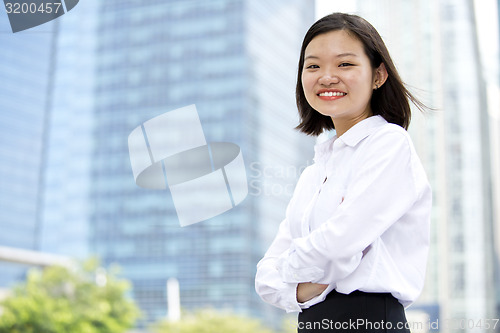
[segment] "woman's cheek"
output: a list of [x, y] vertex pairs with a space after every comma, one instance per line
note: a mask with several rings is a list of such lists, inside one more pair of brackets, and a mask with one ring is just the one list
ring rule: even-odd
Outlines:
[[311, 94], [313, 94], [313, 87], [314, 85], [313, 80], [310, 76], [306, 75], [303, 75], [302, 78], [302, 87], [307, 101], [309, 102], [310, 98], [312, 97]]

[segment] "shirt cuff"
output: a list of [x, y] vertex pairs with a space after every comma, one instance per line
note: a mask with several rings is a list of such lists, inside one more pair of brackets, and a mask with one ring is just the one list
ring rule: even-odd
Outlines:
[[286, 289], [282, 294], [284, 296], [283, 298], [283, 302], [284, 308], [287, 313], [300, 312], [302, 311], [300, 306], [297, 300], [297, 290], [298, 284], [296, 283], [288, 283]]
[[283, 253], [278, 259], [276, 263], [276, 267], [281, 277], [283, 282], [288, 283], [314, 282], [320, 280], [324, 275], [324, 270], [318, 267], [313, 266], [309, 267], [300, 267], [297, 263], [297, 255], [295, 251], [288, 250]]

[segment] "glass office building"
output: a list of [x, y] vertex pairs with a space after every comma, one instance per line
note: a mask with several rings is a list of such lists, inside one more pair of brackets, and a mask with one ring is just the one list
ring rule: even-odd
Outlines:
[[82, 259], [89, 255], [89, 237], [88, 224], [91, 207], [89, 195], [91, 180], [91, 158], [93, 143], [94, 71], [95, 73], [96, 9], [97, 3], [93, 1], [82, 1], [75, 9], [56, 20], [58, 29], [54, 56], [56, 60], [56, 66], [51, 74], [53, 82], [52, 100], [45, 143], [45, 159], [43, 171], [44, 182], [40, 232], [41, 245], [40, 249], [45, 252], [61, 254]]
[[[42, 204], [43, 175], [44, 145], [46, 134], [46, 123], [50, 114], [52, 79], [51, 73], [54, 67], [54, 45], [55, 27], [50, 23], [30, 30], [13, 34], [5, 11], [0, 11], [0, 43], [2, 50], [0, 54], [0, 219], [0, 246], [4, 246], [35, 250], [40, 248], [39, 232], [41, 223], [40, 208]], [[24, 277], [27, 267], [20, 264], [0, 262], [0, 287], [7, 287]]]
[[[181, 307], [188, 309], [210, 306], [261, 317], [279, 327], [282, 313], [260, 301], [254, 291], [255, 266], [274, 237], [300, 172], [311, 161], [313, 140], [292, 130], [297, 123], [294, 95], [296, 69], [301, 41], [306, 29], [314, 21], [314, 5], [308, 0], [274, 1], [223, 0], [203, 1], [150, 1], [146, 2], [109, 0], [100, 2], [81, 2], [75, 9], [51, 23], [14, 35], [10, 32], [7, 19], [1, 21], [6, 34], [2, 35], [0, 110], [2, 131], [1, 170], [1, 226], [0, 245], [21, 247], [82, 258], [97, 253], [104, 265], [117, 264], [122, 267], [122, 275], [133, 282], [133, 296], [145, 314], [144, 322], [149, 322], [164, 318], [168, 311], [166, 300], [166, 280], [172, 276], [180, 281]], [[196, 104], [207, 142], [233, 142], [241, 148], [246, 167], [249, 190], [247, 198], [235, 208], [217, 217], [185, 228], [180, 227], [169, 191], [156, 191], [139, 188], [134, 182], [128, 153], [127, 138], [131, 131], [148, 119], [189, 104]], [[22, 279], [25, 269], [2, 262], [2, 283]]]
[[[95, 69], [95, 93], [89, 198], [91, 203], [89, 236], [91, 252], [99, 254], [105, 264], [118, 263], [122, 268], [122, 275], [132, 280], [134, 297], [146, 315], [145, 321], [159, 320], [167, 315], [166, 284], [167, 278], [176, 277], [180, 283], [181, 307], [188, 309], [204, 307], [229, 308], [236, 312], [263, 317], [270, 314], [269, 308], [260, 301], [254, 290], [255, 266], [273, 237], [282, 218], [300, 167], [311, 161], [313, 141], [293, 131], [297, 121], [294, 93], [296, 69], [301, 40], [307, 28], [314, 20], [314, 4], [306, 0], [270, 1], [221, 0], [205, 1], [149, 1], [145, 2], [108, 0], [100, 2], [98, 12]], [[155, 116], [191, 104], [196, 104], [207, 142], [232, 142], [240, 146], [246, 166], [250, 193], [240, 205], [222, 215], [184, 228], [180, 227], [169, 191], [158, 191], [139, 188], [134, 182], [128, 154], [127, 137], [133, 129]], [[185, 128], [185, 135], [190, 136], [190, 128]]]

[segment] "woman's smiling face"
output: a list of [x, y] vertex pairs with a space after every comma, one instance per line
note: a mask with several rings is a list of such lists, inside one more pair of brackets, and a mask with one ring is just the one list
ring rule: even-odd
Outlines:
[[314, 37], [305, 49], [304, 64], [302, 71], [302, 85], [306, 99], [313, 109], [324, 115], [332, 117], [333, 123], [346, 121], [355, 123], [372, 115], [370, 107], [370, 101], [373, 91], [376, 87], [376, 71], [371, 65], [370, 60], [364, 51], [363, 44], [359, 40], [343, 30], [335, 30]]

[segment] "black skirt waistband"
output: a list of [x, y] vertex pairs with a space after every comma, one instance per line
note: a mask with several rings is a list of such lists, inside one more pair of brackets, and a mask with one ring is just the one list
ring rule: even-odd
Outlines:
[[357, 332], [370, 333], [409, 333], [408, 325], [403, 307], [399, 301], [389, 293], [370, 293], [359, 291], [355, 291], [349, 294], [343, 294], [334, 290], [327, 295], [324, 301], [305, 309], [299, 314], [298, 321], [298, 333], [331, 332], [346, 332], [353, 333]]

